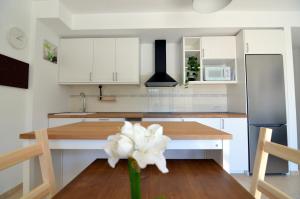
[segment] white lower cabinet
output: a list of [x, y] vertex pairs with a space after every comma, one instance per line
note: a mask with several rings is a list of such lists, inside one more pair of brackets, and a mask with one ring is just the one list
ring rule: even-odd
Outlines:
[[84, 121], [84, 118], [49, 118], [48, 123], [48, 127], [54, 127], [70, 124]]
[[124, 122], [125, 120], [125, 118], [85, 118], [85, 120], [83, 121], [88, 122]]
[[180, 122], [184, 120], [181, 118], [142, 118], [142, 121], [145, 122]]
[[184, 121], [192, 121], [200, 123], [205, 125], [216, 129], [220, 129], [220, 122], [221, 122], [220, 118], [184, 118]]
[[48, 121], [48, 127], [55, 127], [70, 124], [80, 122], [124, 122], [125, 120], [125, 118], [50, 118]]
[[[247, 126], [247, 118], [143, 118], [143, 121], [151, 122], [168, 121], [170, 122], [193, 121], [227, 132], [233, 135], [233, 138], [230, 142], [230, 173], [242, 173], [248, 170], [248, 149]], [[60, 181], [59, 185], [64, 186], [75, 177], [93, 161], [97, 158], [107, 158], [103, 150], [62, 150], [61, 153], [53, 153], [54, 157], [53, 160], [57, 180]], [[193, 158], [200, 158], [212, 156], [216, 158], [215, 150], [211, 150], [210, 152], [206, 152], [194, 150], [189, 150], [175, 149], [179, 146], [174, 146], [174, 149], [166, 151], [167, 158]], [[107, 121], [123, 122], [126, 118], [49, 118], [49, 127], [54, 127], [74, 123], [85, 121], [87, 122], [100, 121], [106, 122]]]
[[[184, 118], [184, 121], [193, 121], [201, 123], [210, 127], [230, 133], [234, 137], [230, 141], [230, 156], [229, 160], [230, 168], [230, 173], [243, 173], [248, 170], [248, 143], [247, 118]], [[214, 153], [209, 153], [212, 154]]]
[[62, 157], [63, 163], [61, 167], [61, 169], [62, 177], [61, 175], [62, 186], [65, 186], [77, 176], [88, 166], [96, 159], [102, 159], [107, 158], [106, 154], [105, 154], [104, 150], [81, 150], [75, 149], [73, 150], [62, 150]]
[[229, 133], [232, 134], [233, 138], [230, 142], [230, 172], [233, 173], [242, 173], [246, 171], [248, 171], [248, 142], [247, 123], [247, 119], [245, 118], [222, 118], [221, 121], [221, 130]]
[[[106, 158], [105, 152], [102, 150], [52, 150], [52, 156], [55, 173], [56, 180], [59, 187], [59, 189], [66, 185], [72, 180], [83, 170], [97, 158]], [[53, 127], [70, 124], [80, 122], [109, 122], [107, 121], [116, 122], [121, 122], [125, 121], [125, 118], [49, 118], [48, 127]]]

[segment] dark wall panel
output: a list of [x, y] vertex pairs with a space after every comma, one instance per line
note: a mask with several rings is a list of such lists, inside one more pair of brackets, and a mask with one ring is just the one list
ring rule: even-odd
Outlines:
[[0, 85], [9, 86], [14, 87], [27, 89], [28, 87], [29, 66], [29, 64], [12, 58], [0, 54]]

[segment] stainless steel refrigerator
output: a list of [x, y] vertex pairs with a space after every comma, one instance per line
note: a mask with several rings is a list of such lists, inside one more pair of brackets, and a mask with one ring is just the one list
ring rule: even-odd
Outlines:
[[[253, 172], [254, 163], [260, 127], [265, 127], [273, 129], [272, 141], [280, 144], [287, 145], [286, 111], [285, 106], [284, 72], [283, 69], [283, 60], [282, 55], [246, 55], [246, 75], [247, 89], [248, 129], [249, 151], [249, 173]], [[288, 172], [288, 162], [273, 156], [269, 156], [266, 174], [283, 174]]]

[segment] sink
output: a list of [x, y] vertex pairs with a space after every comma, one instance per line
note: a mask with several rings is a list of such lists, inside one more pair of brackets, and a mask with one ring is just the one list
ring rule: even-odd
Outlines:
[[73, 113], [67, 112], [69, 113], [64, 113], [54, 114], [57, 115], [87, 115], [92, 114], [94, 113], [88, 112], [71, 112]]

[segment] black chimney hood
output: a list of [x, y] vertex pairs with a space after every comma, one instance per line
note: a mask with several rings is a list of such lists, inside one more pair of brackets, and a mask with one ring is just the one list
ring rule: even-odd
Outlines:
[[145, 86], [148, 87], [173, 87], [177, 85], [178, 83], [171, 77], [167, 74], [166, 69], [166, 40], [155, 40], [155, 73], [149, 80], [145, 82]]

